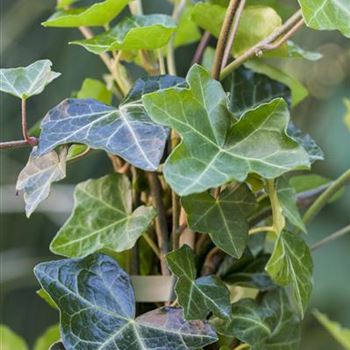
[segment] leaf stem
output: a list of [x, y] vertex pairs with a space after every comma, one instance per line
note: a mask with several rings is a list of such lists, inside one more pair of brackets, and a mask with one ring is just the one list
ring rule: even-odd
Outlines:
[[192, 64], [192, 65], [195, 64], [200, 63], [201, 60], [203, 56], [204, 52], [208, 45], [211, 37], [211, 33], [207, 31], [205, 31], [200, 41], [193, 57]]
[[230, 0], [229, 6], [228, 6], [223, 24], [220, 33], [216, 49], [215, 54], [212, 72], [212, 77], [215, 79], [219, 79], [226, 45], [230, 34], [230, 29], [232, 25], [236, 11], [237, 11], [238, 3], [239, 0]]
[[287, 41], [296, 31], [300, 29], [304, 22], [302, 15], [301, 10], [298, 10], [295, 14], [290, 17], [281, 27], [277, 28], [274, 32], [238, 57], [232, 62], [223, 69], [220, 75], [220, 80], [224, 79], [228, 75], [234, 70], [240, 66], [246, 61], [255, 56], [260, 57], [263, 53], [265, 51], [273, 50], [277, 48]]
[[0, 144], [0, 148], [1, 150], [8, 149], [12, 149], [28, 147], [33, 147], [33, 145], [29, 144], [28, 143], [26, 140], [16, 140], [18, 141], [13, 141], [1, 142]]
[[158, 245], [160, 250], [160, 257], [161, 269], [162, 275], [170, 275], [170, 273], [166, 262], [165, 257], [169, 250], [168, 245], [168, 239], [169, 235], [166, 217], [166, 213], [162, 199], [162, 194], [161, 185], [156, 173], [152, 172], [147, 172], [147, 178], [149, 183], [151, 194], [152, 199], [152, 203], [155, 208], [157, 212], [157, 216], [155, 220], [156, 224], [156, 232], [158, 241]]
[[311, 247], [311, 251], [313, 251], [317, 250], [327, 244], [350, 233], [350, 225], [347, 225], [341, 229], [331, 234], [325, 238], [315, 244]]
[[304, 223], [307, 224], [317, 215], [333, 196], [337, 192], [345, 185], [350, 182], [350, 169], [345, 172], [326, 189], [316, 200], [310, 207], [306, 212], [303, 218]]
[[270, 199], [272, 212], [273, 224], [273, 232], [275, 232], [277, 236], [278, 235], [279, 235], [285, 226], [285, 219], [282, 213], [282, 209], [278, 198], [276, 186], [275, 188], [275, 182], [272, 178], [272, 180], [267, 180], [266, 183], [266, 188]]
[[158, 55], [159, 71], [161, 75], [165, 75], [166, 73], [166, 69], [163, 55], [161, 49], [158, 49], [157, 51]]
[[272, 226], [260, 226], [262, 227], [257, 227], [250, 229], [248, 233], [250, 234], [248, 235], [252, 235], [264, 232], [275, 232], [275, 228]]
[[223, 70], [227, 64], [228, 61], [231, 55], [232, 47], [233, 49], [234, 42], [238, 29], [239, 25], [242, 15], [246, 2], [246, 0], [241, 0], [238, 6], [235, 17], [234, 18], [231, 31], [227, 41], [227, 44], [224, 53], [221, 66], [221, 70]]

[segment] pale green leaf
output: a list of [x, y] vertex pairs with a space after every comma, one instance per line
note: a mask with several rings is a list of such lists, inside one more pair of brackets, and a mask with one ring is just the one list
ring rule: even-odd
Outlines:
[[42, 288], [36, 291], [37, 295], [43, 300], [51, 307], [54, 309], [58, 309], [58, 308], [56, 304], [48, 293]]
[[58, 153], [54, 150], [41, 156], [37, 156], [37, 149], [36, 146], [33, 150], [25, 167], [18, 176], [16, 187], [17, 191], [23, 191], [24, 193], [25, 208], [27, 217], [30, 217], [40, 203], [46, 199], [49, 195], [52, 183], [64, 179], [66, 175], [66, 164], [67, 148], [63, 147]]
[[26, 67], [10, 68], [0, 69], [0, 91], [11, 94], [17, 97], [25, 99], [41, 93], [47, 85], [61, 75], [51, 70], [52, 62], [48, 60], [40, 60]]
[[94, 254], [82, 259], [68, 259], [46, 262], [36, 266], [34, 272], [41, 285], [51, 296], [57, 304], [61, 312], [61, 323], [62, 341], [68, 350], [118, 350], [122, 349], [141, 350], [170, 349], [175, 350], [192, 350], [200, 348], [217, 341], [216, 334], [208, 323], [200, 321], [190, 322], [184, 321], [182, 309], [169, 307], [157, 309], [135, 318], [135, 304], [134, 291], [128, 274], [123, 271], [115, 260], [103, 254]]
[[177, 278], [175, 289], [179, 304], [184, 308], [184, 315], [187, 320], [194, 320], [205, 319], [211, 311], [218, 317], [227, 319], [230, 315], [231, 306], [230, 303], [230, 292], [218, 277], [211, 276], [207, 276], [196, 279], [197, 273], [195, 263], [195, 255], [189, 246], [185, 245], [180, 248], [168, 254], [166, 257], [167, 262], [172, 272]]
[[53, 343], [57, 342], [60, 338], [60, 332], [59, 325], [53, 325], [46, 330], [45, 333], [36, 340], [33, 350], [48, 350]]
[[[251, 48], [269, 35], [275, 30], [282, 25], [282, 21], [279, 15], [273, 8], [266, 6], [246, 6], [241, 18], [233, 48], [233, 54], [237, 56]], [[207, 3], [200, 3], [195, 5], [192, 14], [193, 20], [202, 28], [208, 31], [216, 37], [218, 37], [223, 23], [226, 11], [226, 8], [218, 5]], [[274, 54], [285, 56], [289, 54], [286, 45], [274, 51]]]
[[248, 234], [249, 226], [246, 218], [253, 213], [256, 208], [256, 203], [254, 197], [245, 185], [242, 185], [237, 188], [233, 186], [224, 190], [217, 199], [207, 193], [195, 194], [182, 198], [181, 202], [186, 212], [189, 226], [193, 231], [204, 233], [208, 233], [215, 245], [228, 254], [237, 258], [241, 256], [248, 242]]
[[90, 149], [88, 146], [80, 144], [74, 144], [69, 147], [69, 148], [67, 156], [67, 161], [70, 161], [78, 159], [82, 156], [88, 153]]
[[302, 220], [299, 210], [296, 203], [296, 193], [293, 187], [290, 186], [287, 180], [282, 178], [278, 180], [277, 191], [279, 201], [282, 208], [282, 212], [285, 217], [292, 225], [296, 227], [300, 230], [306, 233], [307, 231], [305, 225]]
[[292, 58], [303, 58], [310, 61], [316, 61], [320, 60], [323, 56], [322, 54], [318, 52], [314, 52], [305, 50], [292, 41], [287, 41], [288, 47], [288, 56]]
[[344, 122], [345, 124], [349, 130], [350, 132], [350, 99], [345, 98], [344, 101], [344, 103], [346, 110], [344, 117]]
[[337, 341], [338, 343], [342, 345], [344, 349], [349, 350], [350, 350], [350, 329], [345, 328], [340, 325], [339, 323], [332, 321], [324, 314], [316, 310], [313, 313], [317, 319], [328, 331]]
[[176, 129], [183, 139], [166, 161], [164, 169], [165, 178], [175, 192], [183, 196], [195, 193], [200, 193], [208, 189], [216, 187], [233, 180], [244, 181], [249, 173], [256, 173], [265, 178], [274, 178], [294, 169], [305, 169], [309, 167], [308, 155], [303, 148], [290, 138], [285, 132], [288, 124], [289, 118], [288, 106], [283, 99], [275, 99], [271, 103], [262, 105], [246, 114], [238, 121], [231, 125], [234, 119], [228, 108], [228, 98], [219, 82], [211, 78], [208, 72], [202, 67], [195, 65], [190, 70], [187, 77], [189, 88], [173, 88], [145, 95], [143, 99], [144, 105], [151, 118], [156, 122]]
[[43, 22], [43, 26], [50, 27], [69, 27], [92, 26], [104, 26], [110, 23], [124, 8], [131, 0], [107, 0], [99, 2], [93, 4], [89, 7], [85, 8], [77, 8], [65, 10], [61, 10], [53, 14], [47, 21]]
[[310, 27], [314, 29], [321, 30], [338, 30], [344, 35], [350, 39], [350, 2], [347, 0], [298, 0], [301, 7], [306, 24]]
[[199, 29], [195, 23], [192, 19], [192, 12], [193, 6], [188, 4], [184, 9], [181, 15], [178, 23], [178, 27], [174, 39], [174, 46], [175, 48], [193, 43], [197, 41], [201, 38], [201, 34]]
[[0, 345], [1, 350], [28, 350], [27, 344], [25, 343], [24, 339], [20, 337], [16, 334], [8, 327], [4, 325], [0, 325], [0, 341], [1, 341]]
[[132, 212], [132, 200], [131, 196], [130, 183], [127, 177], [119, 174], [111, 174], [96, 180], [91, 180], [78, 184], [75, 191], [75, 207], [69, 219], [59, 231], [49, 247], [54, 253], [66, 256], [73, 257], [85, 256], [99, 250], [106, 248], [119, 252], [132, 248], [138, 239], [147, 229], [155, 215], [155, 212], [153, 208], [142, 206]]
[[280, 69], [273, 66], [257, 60], [251, 60], [245, 63], [246, 66], [252, 70], [258, 73], [264, 74], [271, 78], [271, 79], [276, 80], [286, 85], [291, 89], [292, 95], [292, 106], [296, 106], [298, 104], [308, 96], [308, 92], [304, 85], [295, 78], [289, 75]]
[[229, 322], [216, 321], [218, 332], [227, 336], [236, 337], [240, 340], [251, 345], [253, 350], [298, 350], [300, 339], [300, 320], [292, 311], [285, 293], [282, 289], [277, 289], [264, 294], [261, 301], [257, 302], [251, 299], [243, 299], [232, 305], [232, 315]]
[[105, 33], [96, 36], [90, 39], [74, 41], [72, 44], [81, 45], [89, 51], [96, 54], [100, 54], [107, 51], [122, 50], [137, 50], [144, 49], [151, 50], [160, 48], [166, 45], [169, 41], [173, 33], [176, 29], [176, 24], [170, 16], [159, 14], [154, 14], [152, 15], [148, 15], [128, 17], [119, 23], [111, 30]]
[[86, 78], [88, 79], [85, 79], [78, 93], [77, 94], [77, 98], [82, 99], [86, 99], [91, 98], [105, 104], [110, 105], [112, 101], [112, 91], [108, 90], [105, 84], [98, 80], [94, 79]]
[[275, 243], [274, 251], [266, 267], [266, 270], [274, 281], [281, 286], [291, 285], [293, 297], [296, 302], [299, 313], [303, 317], [311, 295], [313, 282], [312, 278], [313, 264], [310, 249], [302, 238], [298, 235], [283, 231], [280, 235]]

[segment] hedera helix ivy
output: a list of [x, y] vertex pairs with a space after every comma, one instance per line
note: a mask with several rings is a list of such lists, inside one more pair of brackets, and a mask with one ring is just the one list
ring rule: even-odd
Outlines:
[[[337, 30], [350, 38], [350, 3], [346, 0], [324, 2], [299, 0], [300, 9], [283, 22], [276, 9], [263, 3], [258, 6], [244, 0], [216, 1], [173, 1], [173, 15], [143, 13], [141, 0], [104, 0], [83, 8], [78, 0], [58, 0], [56, 12], [42, 24], [48, 27], [75, 27], [83, 34], [83, 39], [72, 42], [99, 56], [108, 70], [106, 82], [87, 78], [75, 98], [69, 97], [54, 107], [41, 119], [39, 137], [30, 136], [26, 120], [27, 101], [61, 75], [51, 70], [51, 61], [41, 60], [23, 68], [5, 68], [0, 70], [0, 89], [21, 99], [23, 140], [0, 143], [2, 148], [33, 147], [28, 162], [18, 177], [17, 189], [23, 192], [28, 218], [48, 195], [52, 184], [66, 177], [66, 167], [97, 150], [104, 150], [110, 156], [113, 171], [98, 179], [88, 179], [75, 187], [73, 212], [49, 246], [52, 252], [65, 258], [39, 264], [33, 271], [41, 286], [38, 294], [60, 313], [60, 325], [49, 330], [38, 342], [37, 349], [97, 350], [138, 349], [298, 349], [301, 322], [305, 314], [312, 291], [312, 250], [350, 231], [349, 225], [310, 249], [304, 239], [310, 221], [350, 181], [350, 170], [332, 182], [312, 173], [312, 163], [323, 159], [322, 152], [313, 139], [292, 123], [293, 107], [306, 97], [307, 91], [300, 82], [270, 64], [269, 57], [317, 60], [322, 55], [305, 51], [289, 39], [304, 25], [317, 30]], [[198, 41], [199, 45], [185, 78], [176, 75], [175, 48]], [[5, 349], [27, 350], [27, 345], [3, 325]], [[348, 350], [347, 334], [318, 312], [319, 319]], [[125, 61], [142, 67], [144, 74], [134, 82], [130, 79]], [[144, 307], [147, 293], [161, 295], [151, 311]], [[151, 284], [158, 278], [161, 282], [160, 294]], [[136, 283], [135, 275], [144, 275], [143, 283]], [[102, 28], [97, 36], [92, 27]], [[118, 15], [125, 9], [122, 20]]]

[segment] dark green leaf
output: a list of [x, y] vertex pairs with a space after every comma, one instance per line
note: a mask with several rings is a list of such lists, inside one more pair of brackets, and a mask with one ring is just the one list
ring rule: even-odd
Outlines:
[[48, 349], [51, 350], [66, 350], [63, 344], [64, 343], [58, 342], [54, 344]]
[[196, 275], [195, 256], [191, 249], [185, 244], [181, 248], [170, 253], [166, 256], [167, 262], [174, 275], [178, 278], [175, 289], [179, 304], [184, 308], [184, 314], [186, 319], [193, 320], [204, 319], [208, 316], [209, 312], [213, 312], [217, 317], [226, 318], [230, 317], [230, 295], [229, 291], [219, 278], [212, 276], [203, 277], [196, 279]]
[[220, 83], [210, 77], [209, 73], [200, 66], [196, 65], [189, 70], [187, 81], [190, 87], [186, 89], [172, 88], [149, 94], [143, 97], [145, 108], [152, 119], [156, 122], [176, 129], [183, 139], [181, 144], [172, 152], [165, 165], [164, 172], [167, 181], [176, 192], [183, 196], [195, 193], [199, 193], [233, 180], [244, 181], [249, 173], [256, 173], [265, 178], [274, 178], [294, 169], [306, 169], [310, 165], [306, 151], [284, 133], [289, 121], [288, 105], [281, 99], [275, 99], [269, 104], [265, 104], [254, 110], [247, 113], [231, 127], [233, 117], [227, 106], [227, 97]]
[[266, 270], [274, 281], [281, 286], [291, 285], [294, 299], [296, 302], [299, 313], [303, 317], [311, 295], [313, 282], [312, 279], [313, 264], [311, 254], [309, 248], [305, 242], [300, 236], [284, 231], [280, 235], [275, 244], [273, 253], [266, 267]]
[[278, 196], [279, 201], [282, 208], [283, 214], [288, 221], [294, 226], [303, 232], [307, 232], [306, 228], [303, 222], [298, 209], [296, 202], [296, 193], [293, 187], [290, 186], [287, 180], [281, 178], [278, 182], [277, 190]]
[[19, 98], [28, 98], [34, 95], [40, 94], [48, 84], [61, 75], [51, 70], [52, 62], [48, 60], [40, 60], [26, 67], [0, 69], [0, 91], [11, 94]]
[[283, 289], [277, 289], [264, 295], [262, 300], [259, 304], [251, 299], [243, 299], [232, 305], [232, 314], [230, 322], [221, 323], [217, 328], [218, 332], [228, 336], [235, 336], [240, 340], [251, 345], [253, 350], [295, 350], [299, 349], [300, 333], [299, 318], [293, 314], [289, 304], [288, 299]]
[[90, 7], [86, 8], [78, 8], [66, 10], [62, 10], [55, 13], [46, 21], [41, 24], [47, 27], [69, 27], [92, 26], [104, 26], [110, 23], [123, 9], [131, 0], [105, 0], [105, 1], [94, 3]]
[[147, 229], [156, 214], [153, 208], [142, 206], [132, 212], [132, 202], [130, 186], [130, 182], [126, 176], [117, 174], [111, 174], [96, 180], [89, 180], [77, 185], [75, 192], [75, 207], [69, 219], [59, 231], [49, 247], [54, 253], [71, 257], [76, 257], [85, 256], [101, 249], [106, 248], [119, 252], [132, 248], [138, 239]]
[[60, 151], [59, 154], [54, 150], [41, 156], [37, 156], [37, 148], [35, 147], [32, 152], [26, 165], [19, 175], [16, 186], [17, 191], [23, 191], [24, 195], [26, 214], [28, 218], [31, 215], [40, 203], [46, 199], [49, 195], [52, 183], [62, 180], [66, 177], [66, 164], [67, 148], [63, 147]]
[[241, 256], [248, 242], [248, 233], [249, 227], [247, 221], [247, 217], [253, 213], [257, 206], [254, 197], [245, 185], [228, 188], [220, 194], [219, 198], [215, 198], [208, 193], [195, 194], [187, 197], [182, 198], [182, 204], [187, 214], [188, 219], [188, 223], [191, 229], [197, 232], [208, 233], [215, 245], [228, 254], [238, 258]]
[[207, 323], [199, 321], [193, 322], [187, 322], [182, 318], [182, 309], [164, 308], [155, 310], [135, 318], [135, 305], [134, 294], [129, 277], [112, 258], [101, 254], [97, 254], [81, 259], [69, 259], [42, 263], [36, 267], [34, 271], [43, 288], [50, 294], [61, 310], [62, 341], [67, 350], [117, 350], [121, 349], [144, 350], [163, 349], [182, 350], [200, 348], [217, 340], [215, 333]]
[[98, 35], [91, 39], [75, 41], [71, 43], [74, 44], [81, 45], [89, 51], [96, 54], [100, 54], [107, 51], [122, 50], [139, 50], [144, 49], [151, 50], [160, 48], [166, 45], [169, 41], [173, 33], [176, 29], [176, 24], [170, 16], [159, 14], [152, 14], [154, 15], [136, 16], [126, 18], [111, 30], [105, 33]]
[[163, 154], [168, 133], [168, 129], [162, 126], [157, 125], [152, 122], [144, 109], [141, 99], [142, 94], [176, 85], [183, 80], [175, 77], [162, 76], [160, 77], [153, 77], [148, 80], [142, 79], [136, 82], [134, 87], [118, 109], [104, 105], [94, 100], [67, 99], [50, 111], [44, 118], [41, 125], [42, 131], [40, 137], [38, 149], [39, 155], [45, 154], [59, 145], [74, 142], [86, 144], [90, 147], [104, 150], [113, 154], [119, 155], [134, 166], [147, 170], [156, 170]]
[[350, 2], [347, 0], [298, 0], [301, 7], [306, 24], [310, 27], [314, 29], [323, 30], [338, 30], [347, 37], [350, 38]]
[[105, 84], [98, 80], [94, 79], [86, 78], [88, 79], [85, 79], [77, 95], [77, 98], [82, 99], [94, 99], [100, 102], [105, 104], [110, 105], [112, 101], [112, 91], [108, 90]]

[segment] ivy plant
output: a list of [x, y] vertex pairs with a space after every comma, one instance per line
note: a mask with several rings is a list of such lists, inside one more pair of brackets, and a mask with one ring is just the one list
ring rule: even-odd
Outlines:
[[[40, 120], [40, 131], [33, 137], [28, 130], [26, 110], [30, 97], [39, 94], [61, 74], [52, 70], [52, 63], [44, 58], [25, 67], [0, 69], [0, 90], [20, 99], [23, 140], [2, 142], [1, 149], [24, 147], [32, 148], [28, 162], [18, 176], [17, 190], [23, 193], [28, 218], [49, 195], [52, 184], [64, 179], [72, 161], [76, 162], [98, 150], [105, 152], [111, 160], [110, 172], [97, 179], [86, 179], [75, 187], [73, 212], [51, 242], [50, 251], [61, 258], [36, 265], [34, 273], [40, 285], [39, 296], [59, 312], [59, 325], [51, 328], [36, 342], [34, 349], [99, 350], [138, 349], [186, 350], [212, 349], [293, 350], [299, 348], [301, 322], [307, 312], [313, 284], [312, 251], [350, 231], [349, 225], [310, 248], [304, 239], [310, 223], [327, 203], [340, 197], [344, 186], [350, 182], [350, 169], [333, 181], [313, 174], [313, 163], [323, 160], [323, 153], [312, 137], [296, 127], [293, 121], [294, 107], [307, 96], [307, 89], [295, 78], [273, 66], [270, 59], [287, 60], [291, 57], [313, 61], [321, 58], [321, 54], [306, 51], [291, 40], [293, 35], [304, 26], [319, 30], [337, 30], [350, 38], [350, 6], [348, 0], [298, 0], [299, 8], [285, 21], [279, 13], [282, 5], [256, 4], [244, 0], [202, 1], [172, 0], [173, 14], [144, 14], [142, 0], [115, 0], [93, 1], [86, 8], [77, 0], [58, 0], [55, 12], [41, 24], [46, 27], [71, 27], [80, 31], [82, 38], [71, 42], [102, 60], [108, 73], [100, 80], [86, 78], [80, 89], [48, 111]], [[177, 74], [176, 48], [198, 42], [198, 47], [184, 76]], [[6, 350], [28, 350], [26, 343], [5, 326], [1, 326], [2, 344]], [[345, 347], [349, 349], [348, 334], [318, 312], [314, 314]], [[131, 75], [129, 69], [137, 65], [139, 76]], [[146, 305], [150, 295], [157, 295], [158, 300]]]

